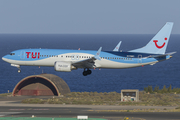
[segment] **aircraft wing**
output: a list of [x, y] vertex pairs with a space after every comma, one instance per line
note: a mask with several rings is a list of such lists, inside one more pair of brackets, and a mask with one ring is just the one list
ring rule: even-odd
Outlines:
[[74, 66], [78, 68], [93, 68], [97, 67], [95, 64], [95, 60], [101, 60], [99, 54], [100, 56], [100, 54], [102, 47], [100, 47], [96, 54], [95, 53], [94, 57], [91, 57], [91, 58], [80, 61], [73, 63], [71, 64]]
[[160, 55], [150, 55], [149, 58], [151, 57], [155, 58], [159, 57], [157, 58], [162, 57], [166, 57], [164, 56], [175, 54], [177, 52], [170, 52], [172, 53], [168, 53]]

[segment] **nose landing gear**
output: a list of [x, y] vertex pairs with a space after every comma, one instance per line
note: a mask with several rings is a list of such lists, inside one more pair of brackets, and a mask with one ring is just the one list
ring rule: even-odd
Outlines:
[[19, 68], [18, 69], [18, 73], [22, 72], [21, 71], [20, 66], [21, 65], [11, 64], [11, 66]]
[[93, 72], [91, 70], [87, 69], [88, 70], [84, 69], [83, 74], [85, 76], [89, 75]]
[[20, 67], [19, 69], [18, 67], [18, 73], [22, 72], [21, 71]]

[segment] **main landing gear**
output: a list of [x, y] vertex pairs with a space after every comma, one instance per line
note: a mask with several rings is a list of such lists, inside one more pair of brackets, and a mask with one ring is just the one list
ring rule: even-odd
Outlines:
[[83, 72], [83, 75], [86, 76], [91, 74], [92, 72], [92, 71], [88, 69], [86, 71], [86, 67]]

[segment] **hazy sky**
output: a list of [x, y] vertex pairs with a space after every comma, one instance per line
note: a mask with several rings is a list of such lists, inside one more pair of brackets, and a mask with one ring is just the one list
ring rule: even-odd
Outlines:
[[167, 22], [174, 22], [174, 25], [172, 33], [175, 34], [180, 34], [180, 0], [0, 0], [0, 34], [5, 33], [40, 33], [44, 34], [49, 33], [62, 34], [66, 33], [71, 34], [131, 34], [154, 34], [158, 32], [163, 25]]

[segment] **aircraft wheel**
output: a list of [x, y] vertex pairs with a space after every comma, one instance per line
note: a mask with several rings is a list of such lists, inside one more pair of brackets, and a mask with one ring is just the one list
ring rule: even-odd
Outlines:
[[85, 72], [84, 70], [83, 75], [86, 76], [88, 75], [86, 70]]
[[20, 71], [22, 70], [18, 70], [18, 73], [22, 72]]
[[87, 70], [87, 74], [89, 75], [93, 72], [91, 70]]

